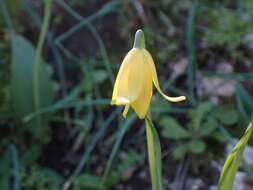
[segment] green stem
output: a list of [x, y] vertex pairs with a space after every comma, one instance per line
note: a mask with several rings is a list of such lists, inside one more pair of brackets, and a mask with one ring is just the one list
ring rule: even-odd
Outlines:
[[147, 115], [145, 118], [146, 128], [147, 144], [149, 163], [150, 173], [152, 186], [152, 190], [162, 190], [162, 173], [161, 154], [161, 149], [159, 137], [153, 124], [151, 118], [150, 113], [148, 117]]
[[21, 185], [20, 168], [20, 163], [19, 163], [17, 150], [15, 146], [16, 145], [11, 144], [9, 147], [10, 155], [12, 161], [13, 175], [14, 184], [13, 189], [16, 190], [21, 190]]
[[[45, 0], [44, 18], [43, 21], [41, 30], [38, 43], [37, 46], [35, 55], [35, 59], [33, 69], [33, 82], [34, 100], [34, 104], [35, 110], [39, 110], [41, 105], [40, 104], [40, 93], [39, 89], [40, 71], [40, 67], [41, 61], [42, 51], [46, 35], [48, 30], [50, 18], [51, 16], [52, 2], [54, 1], [50, 0]], [[37, 121], [39, 125], [41, 124], [41, 120], [39, 116]]]
[[4, 0], [0, 0], [1, 13], [2, 13], [4, 20], [8, 28], [11, 32], [15, 32], [12, 20], [11, 19], [11, 18], [6, 5]]
[[196, 58], [196, 54], [194, 44], [195, 37], [196, 19], [196, 15], [198, 3], [198, 0], [193, 0], [192, 5], [189, 11], [186, 28], [186, 44], [188, 59], [189, 62], [187, 70], [188, 74], [188, 78], [187, 81], [190, 92], [191, 98], [192, 99], [194, 104], [196, 104], [196, 96], [194, 91], [195, 83], [196, 83], [195, 76], [197, 68]]

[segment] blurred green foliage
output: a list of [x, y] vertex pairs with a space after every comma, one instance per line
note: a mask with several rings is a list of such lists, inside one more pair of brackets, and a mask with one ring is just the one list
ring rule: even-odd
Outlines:
[[98, 189], [102, 187], [100, 186], [106, 186], [104, 187], [110, 188], [119, 183], [119, 182], [124, 175], [127, 176], [129, 171], [130, 175], [131, 173], [138, 163], [139, 162], [143, 159], [141, 154], [140, 156], [136, 151], [135, 151], [131, 149], [127, 152], [121, 152], [119, 156], [119, 160], [115, 167], [115, 168], [106, 179], [105, 183], [101, 185], [102, 180], [101, 177], [89, 174], [83, 174], [76, 178], [74, 182], [74, 190], [91, 189]]
[[183, 159], [187, 153], [197, 154], [202, 154], [207, 150], [211, 149], [212, 144], [208, 145], [207, 139], [212, 139], [220, 143], [224, 143], [226, 140], [223, 133], [218, 129], [218, 125], [223, 124], [221, 125], [227, 126], [236, 125], [239, 120], [239, 116], [237, 111], [233, 109], [225, 108], [227, 107], [216, 106], [211, 103], [204, 102], [194, 109], [189, 109], [186, 114], [189, 121], [186, 127], [184, 127], [177, 122], [174, 118], [167, 116], [162, 117], [159, 123], [162, 128], [161, 133], [165, 138], [175, 140], [177, 143], [176, 147], [174, 150], [173, 155], [175, 159]]
[[230, 49], [234, 49], [239, 45], [245, 42], [245, 38], [247, 34], [251, 34], [253, 29], [253, 4], [251, 0], [245, 0], [242, 4], [243, 7], [239, 7], [238, 10], [235, 10], [224, 7], [217, 4], [214, 7], [208, 8], [208, 27], [205, 33], [205, 37], [208, 42], [208, 44], [213, 45], [228, 45]]
[[53, 170], [45, 168], [39, 168], [35, 166], [32, 167], [28, 170], [30, 171], [21, 171], [21, 178], [23, 183], [22, 184], [23, 188], [29, 190], [35, 189], [35, 188], [39, 190], [44, 190], [46, 189], [51, 190], [60, 189], [63, 182], [63, 177]]

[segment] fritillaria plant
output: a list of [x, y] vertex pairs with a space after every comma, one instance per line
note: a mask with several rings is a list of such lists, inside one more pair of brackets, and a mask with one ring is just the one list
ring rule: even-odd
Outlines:
[[164, 94], [161, 89], [159, 84], [155, 65], [152, 57], [150, 53], [146, 50], [145, 45], [145, 39], [142, 30], [138, 30], [135, 35], [135, 39], [133, 47], [127, 54], [124, 59], [120, 67], [114, 86], [111, 104], [119, 106], [125, 106], [123, 113], [123, 116], [126, 117], [128, 112], [131, 107], [140, 119], [145, 119], [146, 127], [147, 144], [149, 161], [151, 180], [153, 190], [161, 190], [162, 188], [161, 156], [161, 150], [159, 137], [154, 126], [152, 122], [150, 113], [148, 112], [153, 92], [153, 84], [161, 95], [167, 100], [171, 102], [177, 102], [185, 100], [187, 98], [184, 96], [174, 97], [170, 97]]

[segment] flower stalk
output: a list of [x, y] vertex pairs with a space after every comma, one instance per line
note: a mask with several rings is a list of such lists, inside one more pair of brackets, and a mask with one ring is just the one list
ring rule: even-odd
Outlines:
[[[42, 52], [46, 36], [49, 26], [49, 24], [51, 16], [53, 0], [47, 0], [43, 3], [45, 4], [44, 12], [44, 16], [41, 31], [39, 36], [39, 40], [37, 46], [35, 55], [35, 59], [33, 67], [33, 81], [34, 101], [34, 105], [35, 111], [38, 111], [41, 107], [39, 86], [40, 80], [40, 67], [42, 59]], [[39, 115], [38, 117], [36, 120], [36, 121], [39, 127], [41, 124], [41, 118]]]
[[161, 149], [159, 137], [157, 132], [153, 124], [150, 113], [145, 118], [146, 130], [147, 146], [149, 163], [150, 173], [152, 188], [152, 190], [162, 190], [162, 166], [161, 153]]

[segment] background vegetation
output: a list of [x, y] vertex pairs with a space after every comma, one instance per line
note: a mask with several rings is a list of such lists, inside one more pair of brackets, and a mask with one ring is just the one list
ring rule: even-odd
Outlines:
[[[146, 38], [147, 48], [154, 57], [162, 87], [170, 95], [187, 95], [187, 102], [170, 105], [158, 95], [152, 105], [152, 115], [161, 138], [164, 184], [167, 189], [190, 190], [215, 189], [221, 169], [226, 157], [226, 151], [243, 133], [252, 116], [253, 110], [253, 0], [247, 0], [156, 0], [53, 0], [53, 6], [47, 10], [52, 14], [49, 30], [46, 34], [41, 63], [34, 74], [35, 59], [38, 55], [38, 44], [44, 13], [44, 1], [34, 0], [0, 0], [0, 189], [7, 190], [12, 189], [41, 190], [126, 189], [138, 190], [150, 188], [144, 122], [138, 121], [134, 114], [130, 114], [125, 121], [122, 117], [120, 108], [109, 106], [114, 80], [123, 57], [132, 48], [134, 35], [137, 29], [142, 28]], [[250, 184], [253, 179], [251, 149], [250, 145], [244, 156], [245, 161], [240, 172], [244, 177], [237, 190], [253, 188]]]

